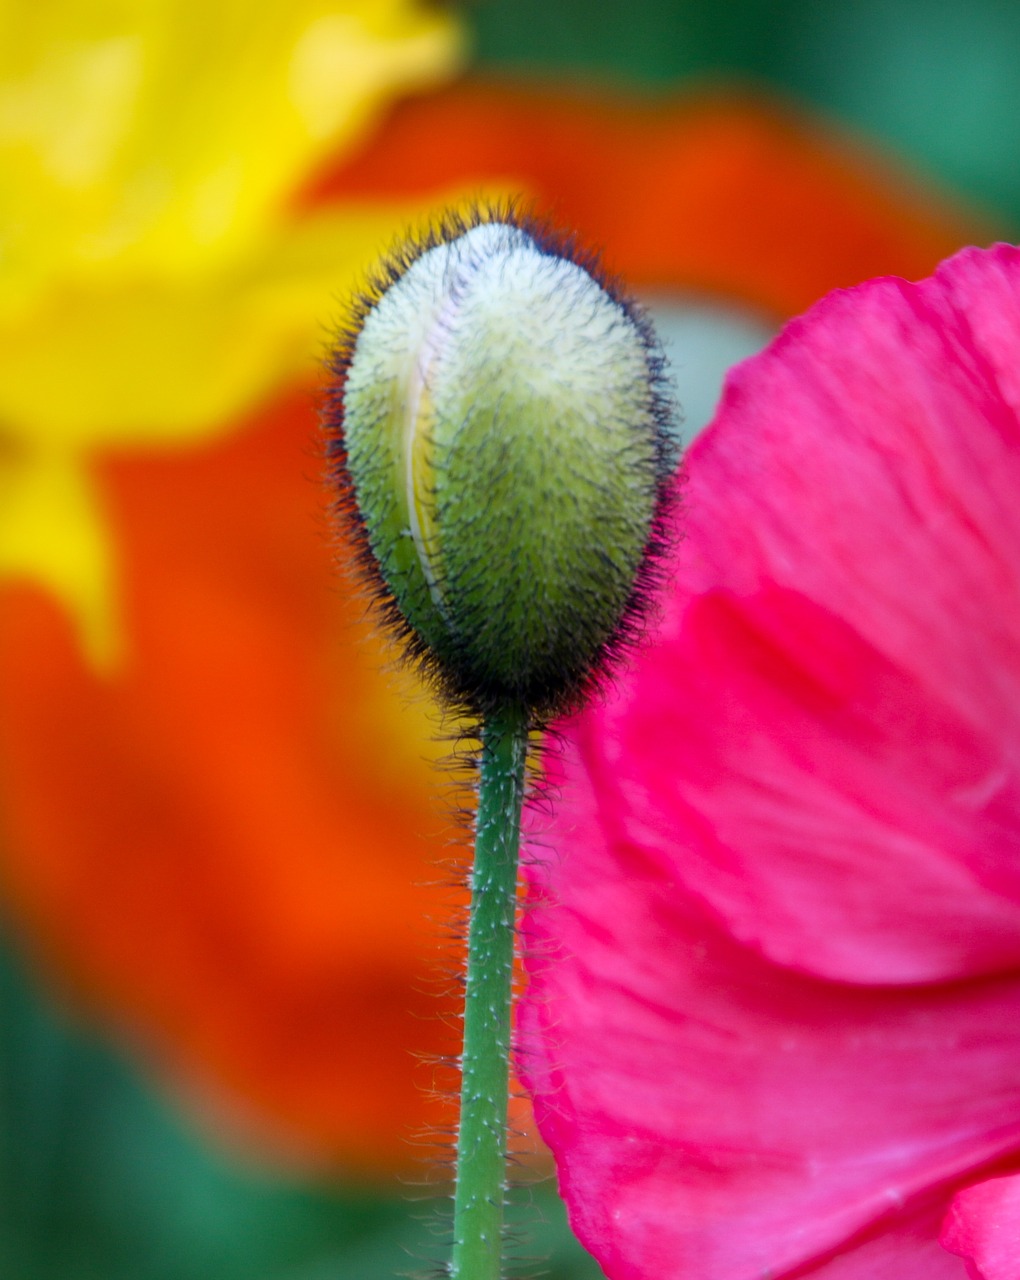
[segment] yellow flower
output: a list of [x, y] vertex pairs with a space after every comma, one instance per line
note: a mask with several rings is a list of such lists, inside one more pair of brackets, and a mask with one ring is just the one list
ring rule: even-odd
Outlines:
[[298, 212], [289, 202], [324, 157], [355, 144], [394, 93], [440, 81], [459, 66], [462, 38], [454, 21], [412, 0], [290, 0], [247, 5], [224, 0], [129, 0], [98, 6], [88, 0], [0, 0], [0, 573], [41, 582], [72, 611], [85, 652], [96, 666], [111, 668], [123, 645], [117, 619], [116, 562], [89, 459], [98, 450], [128, 446], [172, 447], [201, 441], [231, 427], [260, 398], [307, 363], [322, 338], [321, 319], [409, 212], [377, 206]]

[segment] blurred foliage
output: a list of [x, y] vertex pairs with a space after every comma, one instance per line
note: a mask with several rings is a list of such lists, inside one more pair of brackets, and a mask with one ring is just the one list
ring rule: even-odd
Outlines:
[[619, 78], [655, 86], [706, 77], [758, 82], [882, 141], [931, 174], [1020, 225], [1020, 8], [1010, 0], [855, 0], [837, 5], [818, 4], [815, 0], [733, 0], [725, 6], [698, 0], [561, 0], [479, 0], [467, 10], [476, 37], [476, 60], [483, 68]]
[[[25, 1280], [353, 1280], [374, 1280], [428, 1267], [442, 1249], [428, 1244], [443, 1212], [414, 1190], [289, 1182], [276, 1170], [260, 1172], [204, 1145], [157, 1096], [146, 1091], [118, 1054], [41, 1001], [38, 989], [6, 947], [0, 954], [0, 1215], [0, 1275]], [[551, 1185], [516, 1189], [512, 1217], [521, 1223], [522, 1251], [543, 1261], [521, 1269], [540, 1272], [550, 1280], [597, 1280], [601, 1273], [573, 1239]]]

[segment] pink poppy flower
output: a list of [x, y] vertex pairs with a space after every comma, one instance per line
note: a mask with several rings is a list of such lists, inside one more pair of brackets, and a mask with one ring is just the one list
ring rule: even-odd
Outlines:
[[522, 1063], [578, 1234], [613, 1280], [941, 1280], [1020, 1278], [1020, 1176], [1020, 1119], [1020, 250], [963, 251], [918, 285], [885, 278], [828, 297], [730, 376], [717, 421], [690, 450], [678, 568], [658, 634], [603, 704], [568, 724], [549, 768], [562, 800], [533, 848], [530, 987], [521, 1011]]

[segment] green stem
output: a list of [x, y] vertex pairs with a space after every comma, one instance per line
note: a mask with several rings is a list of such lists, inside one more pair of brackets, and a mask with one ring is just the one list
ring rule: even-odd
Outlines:
[[450, 1274], [453, 1280], [500, 1280], [505, 1183], [511, 1009], [518, 854], [527, 744], [527, 720], [519, 715], [490, 716], [483, 730], [467, 962], [461, 1100], [454, 1213], [454, 1244]]

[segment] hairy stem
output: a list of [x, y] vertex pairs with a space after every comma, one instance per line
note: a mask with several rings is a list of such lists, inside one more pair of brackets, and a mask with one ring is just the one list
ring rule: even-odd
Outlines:
[[527, 720], [520, 715], [492, 715], [483, 727], [482, 748], [467, 960], [461, 1100], [454, 1213], [454, 1244], [450, 1274], [453, 1280], [500, 1280], [503, 1231], [512, 985], [518, 853], [527, 743]]

